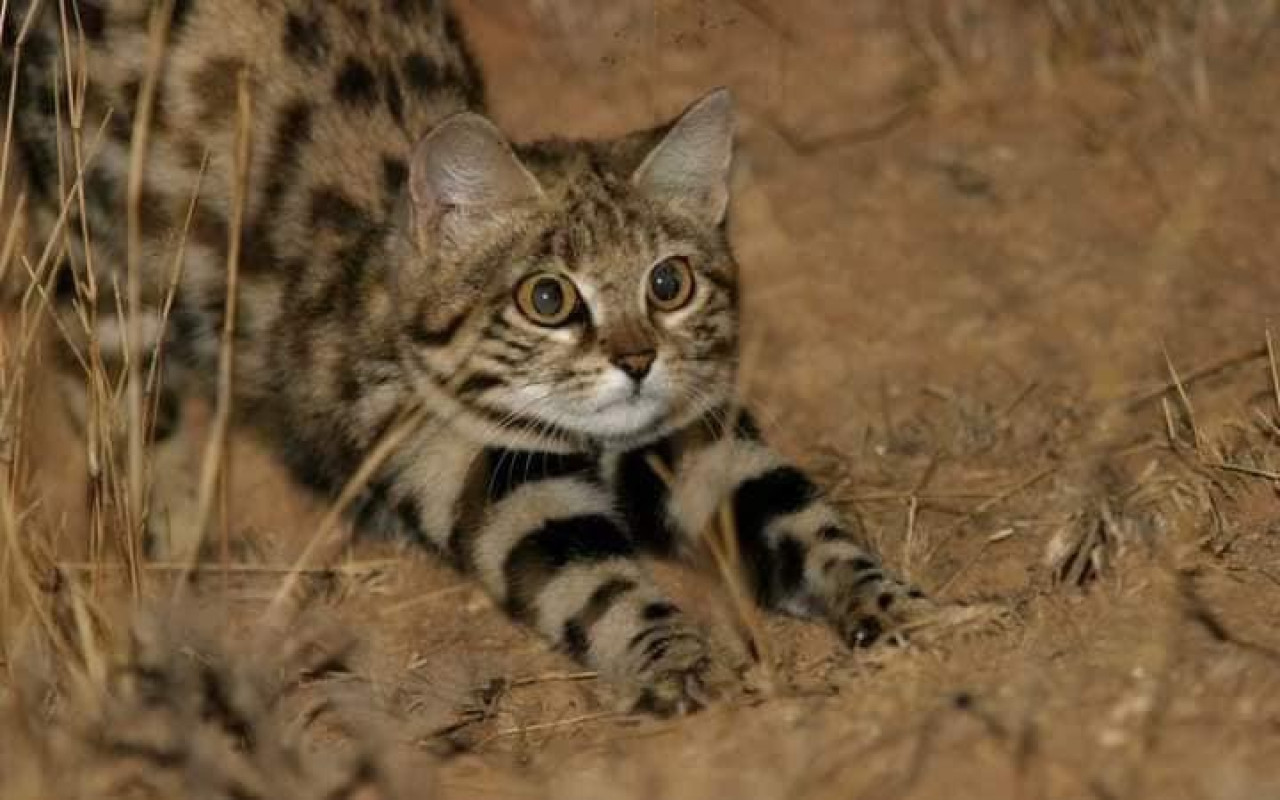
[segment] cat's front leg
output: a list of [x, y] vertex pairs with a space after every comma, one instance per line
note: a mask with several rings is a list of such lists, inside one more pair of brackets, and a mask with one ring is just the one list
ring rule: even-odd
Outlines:
[[867, 646], [889, 633], [905, 632], [937, 615], [940, 606], [886, 568], [855, 536], [852, 528], [808, 476], [781, 458], [747, 425], [728, 436], [668, 448], [674, 461], [665, 522], [678, 534], [696, 542], [729, 520], [744, 578], [762, 606], [779, 611], [825, 618], [850, 646]]
[[529, 625], [562, 650], [591, 667], [629, 696], [634, 707], [662, 714], [689, 712], [702, 705], [710, 652], [702, 632], [675, 604], [668, 600], [639, 563], [635, 542], [614, 510], [609, 494], [591, 479], [576, 476], [527, 481], [486, 506], [482, 521], [455, 537], [450, 546], [459, 563], [478, 578], [497, 601], [516, 619]]

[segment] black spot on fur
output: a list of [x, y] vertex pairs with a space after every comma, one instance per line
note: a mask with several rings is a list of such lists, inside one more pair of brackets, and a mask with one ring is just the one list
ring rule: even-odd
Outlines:
[[305, 100], [295, 99], [284, 106], [276, 122], [272, 137], [271, 149], [266, 166], [266, 185], [259, 219], [261, 224], [268, 225], [274, 222], [286, 190], [293, 182], [300, 165], [299, 152], [311, 139], [313, 109]]
[[335, 97], [341, 102], [354, 107], [367, 109], [373, 107], [377, 101], [377, 88], [374, 74], [368, 65], [354, 57], [349, 57], [344, 63], [335, 81], [334, 90]]
[[877, 597], [877, 604], [880, 609], [886, 611], [892, 606], [895, 601], [895, 597], [892, 593], [884, 592]]
[[322, 21], [316, 16], [306, 17], [291, 11], [286, 16], [282, 42], [286, 52], [297, 61], [310, 65], [321, 64], [328, 50], [329, 45]]
[[425, 540], [425, 536], [420, 533], [422, 515], [417, 500], [411, 496], [406, 496], [397, 501], [394, 508], [395, 516], [403, 530], [412, 533], [412, 538]]
[[[23, 56], [28, 65], [40, 67], [45, 67], [56, 52], [56, 47], [49, 37], [38, 31], [32, 31], [23, 42], [22, 49]], [[18, 24], [14, 19], [6, 19], [6, 26]]]
[[201, 122], [210, 125], [220, 123], [229, 126], [235, 117], [238, 91], [238, 77], [245, 64], [241, 59], [231, 56], [216, 56], [211, 58], [192, 73], [190, 77], [190, 87], [194, 96], [200, 99], [201, 106], [198, 116]]
[[[785, 557], [766, 542], [765, 529], [774, 518], [802, 510], [815, 498], [817, 489], [804, 474], [792, 467], [777, 467], [755, 478], [745, 481], [736, 488], [733, 501], [739, 548], [749, 580], [762, 604], [768, 607], [785, 598], [795, 586], [786, 582], [793, 579], [795, 567], [786, 561], [797, 557], [794, 552]], [[799, 556], [802, 565], [803, 553], [802, 547]]]
[[191, 15], [194, 5], [194, 0], [175, 0], [170, 25], [170, 35], [175, 35], [181, 32]]
[[111, 216], [122, 210], [120, 201], [119, 186], [112, 176], [104, 169], [99, 167], [89, 169], [84, 179], [84, 188], [86, 201], [91, 209], [105, 216]]
[[419, 313], [409, 328], [409, 335], [417, 343], [425, 347], [438, 348], [449, 344], [468, 316], [468, 310], [463, 310], [442, 324], [433, 327], [426, 324], [427, 313]]
[[58, 156], [54, 140], [43, 133], [44, 124], [36, 122], [36, 131], [28, 130], [24, 124], [21, 135], [14, 136], [14, 140], [23, 165], [28, 187], [34, 195], [45, 199], [62, 196], [57, 188], [57, 173]]
[[190, 231], [190, 236], [192, 240], [219, 253], [224, 253], [229, 243], [229, 225], [226, 218], [203, 202], [197, 208], [192, 220]]
[[59, 301], [67, 302], [75, 299], [78, 295], [76, 275], [69, 262], [58, 267], [54, 285], [54, 295]]
[[152, 434], [154, 442], [162, 442], [167, 440], [176, 433], [181, 422], [182, 401], [178, 393], [172, 387], [161, 387], [154, 415], [152, 419]]
[[377, 523], [391, 505], [390, 501], [391, 487], [385, 479], [375, 479], [368, 482], [351, 507], [350, 511], [356, 530], [361, 533], [377, 534], [381, 532]]
[[106, 12], [100, 3], [93, 0], [81, 0], [74, 5], [77, 12], [81, 28], [86, 38], [92, 42], [101, 42], [105, 36], [106, 30]]
[[363, 305], [355, 300], [363, 294], [362, 287], [371, 274], [367, 267], [381, 236], [377, 228], [370, 226], [360, 227], [358, 220], [351, 228], [359, 234], [335, 252], [334, 261], [337, 267], [334, 278], [327, 283], [315, 306], [315, 312], [318, 316], [338, 312], [352, 318], [362, 314]]
[[345, 233], [363, 230], [367, 225], [363, 211], [354, 201], [334, 187], [321, 187], [312, 191], [310, 205], [310, 221], [313, 226], [326, 228]]
[[762, 433], [754, 417], [748, 412], [744, 410], [738, 410], [734, 428], [735, 436], [740, 439], [758, 442], [762, 440]]
[[431, 0], [384, 0], [384, 6], [389, 13], [407, 22], [412, 21], [422, 14], [429, 12], [433, 6]]
[[575, 618], [571, 618], [564, 623], [562, 634], [562, 639], [565, 651], [575, 659], [583, 660], [589, 651], [590, 642], [588, 634], [581, 623]]
[[854, 588], [860, 588], [875, 583], [883, 581], [885, 577], [884, 573], [878, 570], [871, 570], [856, 578], [852, 584]]
[[655, 601], [645, 605], [642, 611], [642, 617], [647, 621], [658, 621], [668, 618], [677, 612], [677, 608], [671, 603], [663, 601]]
[[383, 183], [383, 188], [389, 204], [395, 202], [403, 191], [408, 177], [408, 170], [404, 161], [398, 158], [385, 155], [382, 159]]
[[850, 536], [846, 531], [837, 526], [829, 525], [820, 529], [817, 534], [817, 539], [822, 542], [845, 542], [850, 541]]
[[343, 14], [354, 28], [360, 31], [365, 31], [368, 27], [370, 19], [368, 10], [357, 5], [341, 5], [340, 8]]
[[404, 74], [411, 88], [420, 96], [431, 94], [439, 88], [444, 78], [442, 70], [433, 62], [422, 53], [414, 52], [405, 56], [402, 63]]
[[461, 69], [454, 77], [454, 82], [462, 87], [465, 102], [470, 109], [484, 109], [486, 102], [485, 86], [475, 59], [468, 46], [458, 18], [451, 10], [447, 10], [445, 16], [445, 33], [447, 40], [453, 42], [460, 54], [462, 63]]
[[457, 394], [461, 396], [475, 395], [505, 383], [504, 379], [496, 375], [483, 372], [474, 372], [466, 378], [457, 390]]

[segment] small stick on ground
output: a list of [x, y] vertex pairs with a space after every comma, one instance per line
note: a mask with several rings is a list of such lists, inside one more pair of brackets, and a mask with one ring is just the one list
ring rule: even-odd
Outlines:
[[1280, 471], [1262, 469], [1236, 464], [1223, 462], [1210, 464], [1208, 465], [1218, 469], [1273, 481], [1280, 481]]
[[1193, 447], [1198, 453], [1201, 449], [1201, 439], [1195, 417], [1194, 409], [1184, 385], [1173, 364], [1167, 349], [1162, 344], [1162, 351], [1172, 384], [1175, 388], [1185, 411], [1192, 433]]
[[508, 688], [517, 688], [555, 682], [574, 682], [594, 680], [599, 677], [599, 673], [594, 671], [582, 671], [578, 672], [563, 672], [549, 673], [510, 680]]
[[428, 604], [436, 601], [474, 588], [475, 584], [468, 582], [462, 582], [426, 593], [388, 606], [380, 610], [379, 615], [385, 617], [393, 616], [409, 609]]
[[1059, 470], [1057, 465], [1052, 465], [1037, 472], [1020, 482], [978, 504], [970, 513], [971, 517], [984, 513], [999, 504], [1030, 487], [1036, 483]]
[[917, 513], [919, 508], [919, 501], [916, 495], [912, 494], [907, 500], [906, 529], [901, 562], [901, 572], [904, 579], [911, 580], [911, 558], [914, 551]]
[[1039, 380], [1031, 380], [1026, 385], [1004, 408], [1000, 410], [996, 416], [996, 421], [1002, 421], [1008, 418], [1016, 408], [1022, 404], [1040, 385]]
[[[1267, 356], [1266, 347], [1255, 347], [1193, 370], [1182, 376], [1181, 383], [1183, 388], [1232, 368]], [[1135, 411], [1147, 403], [1158, 399], [1177, 387], [1177, 382], [1171, 380], [1155, 389], [1141, 392], [1128, 398], [1124, 401], [1128, 411]]]
[[[1051, 465], [1040, 470], [1010, 487], [988, 498], [964, 514], [946, 536], [939, 537], [926, 556], [926, 563], [930, 562], [950, 536], [954, 534], [961, 526], [1001, 503], [1029, 488], [1040, 481], [1058, 471], [1059, 465]], [[966, 564], [961, 566], [944, 584], [944, 588], [952, 583], [970, 565]], [[979, 557], [992, 542], [987, 539], [977, 557]]]
[[559, 729], [594, 722], [617, 719], [627, 719], [628, 715], [611, 712], [595, 712], [559, 720], [546, 722], [504, 729], [496, 732], [486, 737], [476, 744], [476, 750], [498, 739], [521, 735], [534, 732]]

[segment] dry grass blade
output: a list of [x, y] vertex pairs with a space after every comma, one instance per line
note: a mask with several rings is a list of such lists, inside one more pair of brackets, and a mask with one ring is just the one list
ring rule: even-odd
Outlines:
[[1274, 400], [1276, 405], [1276, 415], [1277, 423], [1280, 424], [1280, 371], [1277, 367], [1277, 362], [1270, 329], [1265, 330], [1265, 343]]
[[1042, 469], [1010, 487], [988, 498], [976, 506], [968, 515], [972, 517], [984, 513], [1001, 503], [1024, 491], [1042, 480], [1058, 471], [1059, 467], [1054, 465]]
[[1176, 390], [1191, 429], [1194, 449], [1199, 453], [1201, 449], [1201, 437], [1195, 416], [1195, 412], [1183, 382], [1179, 377], [1167, 349], [1162, 344], [1162, 351], [1172, 384]]
[[[1255, 347], [1202, 366], [1187, 373], [1179, 379], [1176, 375], [1157, 388], [1141, 392], [1128, 398], [1124, 401], [1127, 408], [1132, 411], [1137, 409], [1149, 402], [1157, 400], [1172, 390], [1178, 390], [1180, 394], [1185, 393], [1185, 387], [1214, 376], [1232, 368], [1266, 357], [1267, 351], [1265, 347]], [[1166, 363], [1169, 363], [1168, 352], [1164, 351]], [[1170, 363], [1169, 368], [1172, 374], [1172, 367]], [[1179, 383], [1183, 388], [1179, 389]]]
[[1280, 481], [1280, 471], [1257, 468], [1244, 465], [1223, 462], [1219, 463], [1209, 464], [1213, 467], [1225, 471], [1241, 474], [1273, 481]]
[[602, 721], [620, 719], [626, 719], [627, 715], [614, 712], [593, 712], [564, 719], [509, 728], [497, 731], [481, 740], [476, 745], [477, 749], [499, 739], [525, 735], [529, 733], [575, 727], [585, 724]]
[[[233, 182], [232, 215], [228, 245], [226, 305], [218, 367], [217, 396], [214, 416], [202, 461], [196, 520], [195, 541], [188, 556], [193, 565], [199, 557], [207, 533], [219, 482], [227, 480], [226, 447], [230, 424], [234, 373], [234, 343], [243, 224], [248, 192], [248, 172], [250, 164], [252, 105], [247, 74], [242, 70], [237, 77], [237, 130]], [[226, 544], [224, 540], [223, 552], [225, 564]]]
[[[131, 140], [126, 209], [127, 241], [127, 342], [125, 348], [127, 362], [128, 502], [126, 506], [126, 558], [132, 566], [140, 561], [140, 543], [145, 509], [143, 386], [138, 360], [142, 350], [142, 200], [146, 159], [156, 91], [166, 48], [174, 0], [164, 0], [152, 13], [149, 26], [147, 66], [138, 93]], [[140, 573], [135, 570], [133, 574], [135, 597], [139, 589]]]
[[[187, 242], [200, 197], [209, 162], [209, 157], [207, 151], [201, 162], [181, 230], [179, 234], [169, 281], [160, 315], [158, 327], [160, 331], [166, 331], [184, 269]], [[146, 390], [151, 396], [151, 402], [147, 409], [154, 429], [148, 431], [148, 442], [153, 440], [155, 420], [159, 417], [158, 411], [161, 398], [160, 373], [163, 362], [165, 336], [161, 335], [157, 337], [146, 382]]]

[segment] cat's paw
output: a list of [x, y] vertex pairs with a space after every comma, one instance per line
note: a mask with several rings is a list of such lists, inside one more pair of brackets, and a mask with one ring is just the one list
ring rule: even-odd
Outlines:
[[631, 688], [629, 705], [632, 711], [664, 716], [684, 715], [695, 712], [707, 706], [718, 693], [714, 688], [713, 665], [709, 647], [701, 634], [690, 629], [678, 629], [656, 635], [642, 648], [640, 667], [629, 682]]
[[842, 640], [850, 647], [868, 647], [886, 638], [901, 638], [911, 629], [939, 612], [939, 604], [914, 590], [891, 587], [869, 596], [861, 594], [844, 598], [836, 603], [830, 621]]
[[932, 599], [909, 587], [884, 587], [871, 597], [851, 598], [830, 621], [846, 644], [852, 647], [866, 647], [881, 641], [927, 643], [948, 639], [952, 636], [997, 628], [1010, 618], [1009, 608], [997, 602], [943, 602]]

